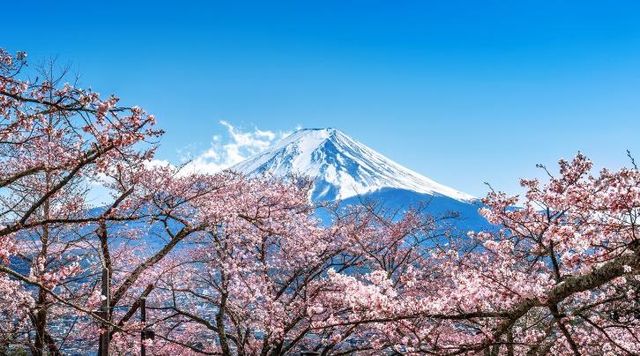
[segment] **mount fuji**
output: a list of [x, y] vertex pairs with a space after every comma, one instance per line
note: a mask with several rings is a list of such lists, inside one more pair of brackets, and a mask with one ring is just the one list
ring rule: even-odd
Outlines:
[[356, 204], [365, 201], [375, 201], [390, 210], [401, 210], [420, 204], [425, 205], [428, 213], [435, 214], [456, 213], [459, 217], [457, 226], [466, 229], [473, 229], [486, 226], [487, 222], [478, 214], [479, 201], [472, 196], [442, 184], [404, 167], [336, 129], [330, 128], [320, 129], [300, 129], [265, 151], [233, 166], [229, 169], [249, 176], [266, 175], [276, 177], [286, 177], [292, 175], [304, 176], [312, 179], [314, 184], [311, 194], [312, 201], [337, 201], [343, 205]]

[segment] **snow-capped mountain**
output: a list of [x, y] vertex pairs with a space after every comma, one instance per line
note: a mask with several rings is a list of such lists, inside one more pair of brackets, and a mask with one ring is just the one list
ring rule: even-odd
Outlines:
[[312, 196], [313, 200], [343, 200], [356, 196], [361, 196], [387, 188], [405, 190], [428, 195], [447, 197], [462, 202], [469, 202], [473, 200], [472, 196], [438, 183], [395, 162], [332, 127], [324, 129], [301, 129], [287, 137], [266, 151], [236, 165], [230, 169], [251, 176], [263, 174], [279, 177], [296, 174], [313, 178], [315, 184]]
[[357, 204], [367, 201], [376, 202], [389, 211], [403, 211], [410, 207], [419, 206], [427, 212], [435, 216], [447, 216], [455, 212], [458, 218], [446, 223], [464, 231], [486, 229], [490, 225], [478, 212], [481, 203], [472, 196], [436, 182], [393, 161], [336, 129], [326, 128], [324, 129], [301, 129], [285, 138], [267, 150], [230, 168], [232, 170], [250, 176], [268, 175], [276, 177], [284, 177], [294, 174], [308, 177], [314, 180], [314, 187], [311, 197], [312, 201], [339, 201], [342, 206]]

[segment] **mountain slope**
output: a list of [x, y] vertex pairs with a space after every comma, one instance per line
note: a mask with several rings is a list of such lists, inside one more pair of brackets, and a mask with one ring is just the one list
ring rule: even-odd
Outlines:
[[398, 164], [353, 139], [336, 129], [303, 129], [295, 132], [266, 151], [234, 166], [230, 169], [251, 176], [263, 174], [279, 177], [295, 174], [311, 177], [315, 183], [312, 200], [342, 200], [371, 193], [384, 188], [395, 188], [435, 196], [444, 196], [465, 203], [473, 200], [472, 196], [443, 185]]

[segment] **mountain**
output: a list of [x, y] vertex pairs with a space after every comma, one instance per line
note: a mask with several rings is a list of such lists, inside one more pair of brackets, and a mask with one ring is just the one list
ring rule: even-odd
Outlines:
[[354, 196], [366, 194], [384, 188], [404, 189], [420, 193], [445, 196], [462, 201], [472, 201], [474, 197], [443, 185], [404, 167], [387, 158], [361, 143], [354, 140], [337, 129], [328, 128], [326, 129], [305, 129], [299, 130], [279, 142], [267, 151], [238, 164], [230, 169], [249, 175], [267, 174], [278, 177], [293, 174], [309, 176], [315, 180], [313, 200], [343, 200]]
[[478, 213], [479, 201], [472, 196], [434, 181], [395, 162], [334, 128], [323, 128], [319, 129], [300, 129], [265, 151], [232, 167], [231, 170], [250, 176], [265, 175], [279, 177], [284, 177], [294, 174], [309, 177], [315, 181], [311, 196], [312, 201], [339, 201], [344, 205], [360, 203], [364, 201], [376, 201], [386, 208], [396, 210], [418, 205], [425, 205], [428, 212], [439, 215], [451, 212], [457, 212], [461, 217], [456, 225], [466, 229], [475, 229], [484, 227], [488, 224]]

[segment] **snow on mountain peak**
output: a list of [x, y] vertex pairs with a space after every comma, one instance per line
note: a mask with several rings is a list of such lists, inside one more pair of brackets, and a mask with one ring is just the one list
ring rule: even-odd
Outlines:
[[314, 180], [313, 199], [324, 200], [339, 200], [376, 191], [382, 188], [393, 188], [404, 189], [426, 194], [446, 196], [461, 201], [471, 201], [474, 197], [438, 183], [396, 163], [334, 128], [319, 128], [315, 129], [300, 129], [265, 151], [230, 168], [232, 170], [251, 176], [264, 174], [279, 177], [295, 174], [309, 177]]

